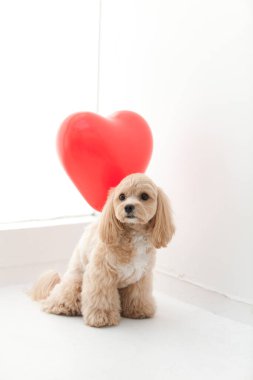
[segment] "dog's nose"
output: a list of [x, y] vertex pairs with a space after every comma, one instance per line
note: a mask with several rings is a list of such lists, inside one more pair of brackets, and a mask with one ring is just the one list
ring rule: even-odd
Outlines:
[[135, 206], [130, 204], [128, 205], [126, 205], [125, 208], [126, 213], [128, 213], [128, 214], [132, 212], [134, 210]]

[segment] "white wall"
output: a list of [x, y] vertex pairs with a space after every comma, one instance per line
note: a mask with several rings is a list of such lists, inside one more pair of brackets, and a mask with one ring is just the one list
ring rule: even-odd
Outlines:
[[155, 149], [148, 173], [166, 190], [172, 201], [177, 229], [176, 237], [166, 252], [159, 253], [157, 269], [238, 299], [253, 303], [253, 152], [253, 114], [252, 110], [253, 90], [253, 36], [252, 29], [253, 7], [251, 2], [246, 0], [183, 1], [141, 0], [107, 0], [102, 2], [102, 13], [99, 112], [105, 115], [121, 109], [135, 110], [146, 118], [153, 130]]
[[73, 251], [77, 244], [84, 229], [90, 223], [95, 221], [96, 217], [88, 216], [83, 217], [59, 218], [58, 219], [33, 222], [26, 222], [8, 225], [0, 229], [0, 286], [21, 283], [34, 283], [40, 274], [49, 269], [53, 269], [62, 274], [66, 271], [67, 265]]

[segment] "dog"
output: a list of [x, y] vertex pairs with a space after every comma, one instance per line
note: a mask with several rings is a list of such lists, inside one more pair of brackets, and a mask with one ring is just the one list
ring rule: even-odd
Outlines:
[[155, 262], [155, 249], [167, 246], [175, 231], [169, 200], [165, 194], [150, 178], [143, 174], [131, 174], [123, 179], [118, 186], [110, 190], [106, 203], [102, 211], [99, 221], [87, 227], [78, 244], [71, 258], [66, 272], [61, 279], [59, 275], [52, 271], [43, 274], [31, 290], [32, 299], [41, 302], [42, 308], [45, 312], [62, 315], [82, 315], [86, 324], [93, 327], [111, 326], [119, 324], [120, 316], [130, 318], [139, 319], [152, 317], [155, 312], [155, 303], [152, 293], [152, 272]]

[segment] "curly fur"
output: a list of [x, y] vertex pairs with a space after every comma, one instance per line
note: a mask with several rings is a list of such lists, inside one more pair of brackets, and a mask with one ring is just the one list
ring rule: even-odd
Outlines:
[[[155, 185], [153, 181], [143, 174], [133, 174], [123, 179], [117, 187], [110, 191], [98, 223], [93, 224], [86, 229], [73, 254], [69, 263], [67, 270], [61, 280], [58, 274], [52, 271], [41, 276], [31, 291], [31, 297], [35, 300], [41, 302], [43, 310], [50, 313], [66, 315], [83, 315], [84, 320], [87, 325], [97, 327], [117, 325], [121, 316], [129, 318], [148, 318], [153, 316], [155, 312], [155, 303], [152, 294], [152, 271], [155, 261], [155, 248], [165, 247], [171, 239], [175, 231], [168, 199], [162, 190]], [[127, 205], [131, 205], [133, 209], [130, 213], [125, 210]], [[148, 195], [147, 199], [142, 199], [143, 192]]]

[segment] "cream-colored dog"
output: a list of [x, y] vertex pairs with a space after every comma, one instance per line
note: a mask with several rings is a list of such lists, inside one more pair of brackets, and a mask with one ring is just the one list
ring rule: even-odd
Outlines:
[[132, 174], [123, 179], [117, 187], [110, 192], [98, 223], [93, 224], [86, 229], [70, 260], [67, 270], [61, 280], [58, 274], [52, 271], [42, 275], [32, 289], [31, 293], [32, 299], [41, 301], [43, 310], [50, 313], [66, 315], [82, 315], [87, 325], [96, 327], [116, 325], [120, 322], [120, 315], [130, 318], [148, 318], [153, 316], [155, 311], [155, 305], [152, 293], [152, 270], [155, 260], [155, 248], [165, 247], [171, 239], [175, 229], [173, 223], [168, 199], [162, 190], [155, 185], [153, 181], [143, 174]]

